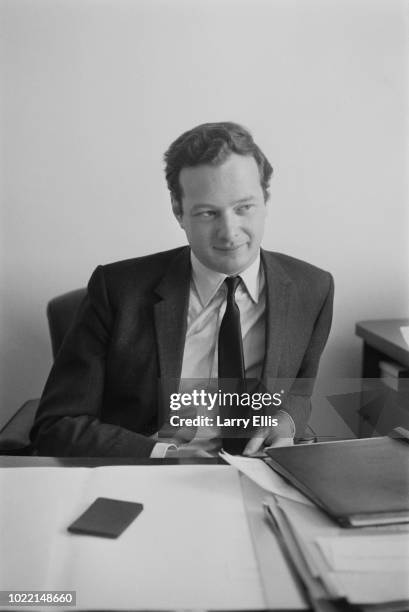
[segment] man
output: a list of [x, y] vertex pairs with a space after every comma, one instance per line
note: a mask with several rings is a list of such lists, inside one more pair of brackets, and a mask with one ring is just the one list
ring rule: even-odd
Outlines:
[[[186, 234], [190, 246], [99, 267], [94, 272], [89, 282], [87, 295], [56, 359], [45, 388], [32, 432], [32, 439], [41, 454], [55, 455], [160, 457], [172, 455], [214, 453], [229, 444], [222, 426], [173, 427], [169, 400], [174, 393], [188, 389], [192, 395], [197, 380], [219, 382], [222, 388], [224, 379], [259, 381], [260, 389], [277, 391], [276, 379], [283, 380], [280, 391], [285, 397], [272, 426], [248, 427], [235, 451], [250, 454], [302, 434], [309, 418], [312, 385], [329, 332], [332, 314], [333, 284], [330, 274], [299, 260], [260, 249], [267, 212], [268, 187], [273, 168], [245, 128], [233, 123], [217, 123], [198, 126], [180, 136], [165, 153], [166, 175], [175, 217]], [[240, 410], [240, 405], [230, 405], [230, 414]]]

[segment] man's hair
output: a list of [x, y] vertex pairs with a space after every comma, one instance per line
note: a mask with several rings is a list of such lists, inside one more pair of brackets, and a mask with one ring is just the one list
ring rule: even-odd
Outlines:
[[268, 188], [273, 169], [266, 157], [254, 141], [252, 136], [248, 130], [240, 125], [232, 122], [220, 122], [216, 123], [205, 123], [185, 132], [172, 143], [164, 155], [166, 179], [173, 203], [177, 203], [182, 213], [182, 190], [179, 180], [180, 171], [186, 167], [193, 167], [204, 164], [219, 166], [233, 153], [245, 156], [253, 156], [257, 164], [260, 176], [260, 181], [265, 200], [269, 197]]

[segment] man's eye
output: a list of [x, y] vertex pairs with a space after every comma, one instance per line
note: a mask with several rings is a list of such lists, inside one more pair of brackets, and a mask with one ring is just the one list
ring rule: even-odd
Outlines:
[[255, 206], [252, 204], [246, 204], [242, 205], [236, 209], [239, 214], [244, 214], [250, 211]]
[[201, 211], [197, 213], [197, 216], [199, 216], [203, 218], [210, 218], [214, 216], [216, 212], [208, 210], [210, 211]]

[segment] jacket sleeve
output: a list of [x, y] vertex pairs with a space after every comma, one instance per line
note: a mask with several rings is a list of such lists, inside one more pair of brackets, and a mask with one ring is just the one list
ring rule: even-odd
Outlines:
[[313, 389], [315, 380], [318, 370], [320, 358], [326, 344], [329, 334], [331, 326], [333, 310], [334, 284], [332, 276], [328, 273], [328, 287], [320, 310], [315, 322], [314, 326], [307, 349], [305, 353], [295, 381], [291, 389], [289, 396], [283, 409], [291, 416], [295, 424], [296, 430], [296, 437], [301, 437], [307, 425], [311, 412], [311, 396]]
[[105, 423], [100, 420], [104, 389], [106, 362], [108, 347], [114, 322], [113, 313], [109, 301], [102, 267], [97, 267], [89, 281], [87, 294], [57, 356], [44, 389], [31, 434], [31, 439], [40, 455], [57, 456], [122, 456], [145, 457], [149, 456], [155, 444], [154, 440], [119, 426]]

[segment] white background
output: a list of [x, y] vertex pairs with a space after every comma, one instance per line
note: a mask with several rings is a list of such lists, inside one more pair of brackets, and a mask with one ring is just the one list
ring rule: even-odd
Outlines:
[[333, 330], [321, 364], [321, 377], [359, 377], [361, 341], [353, 335], [356, 320], [408, 316], [408, 248], [407, 244], [408, 150], [408, 3], [398, 0], [0, 0], [1, 48], [1, 292], [1, 371], [0, 423], [5, 421], [27, 397], [39, 397], [52, 361], [45, 311], [49, 298], [85, 285], [95, 265], [184, 245], [184, 236], [172, 217], [162, 166], [162, 153], [181, 132], [205, 121], [234, 120], [249, 128], [275, 168], [264, 247], [285, 252], [331, 271], [335, 277], [336, 293]]

